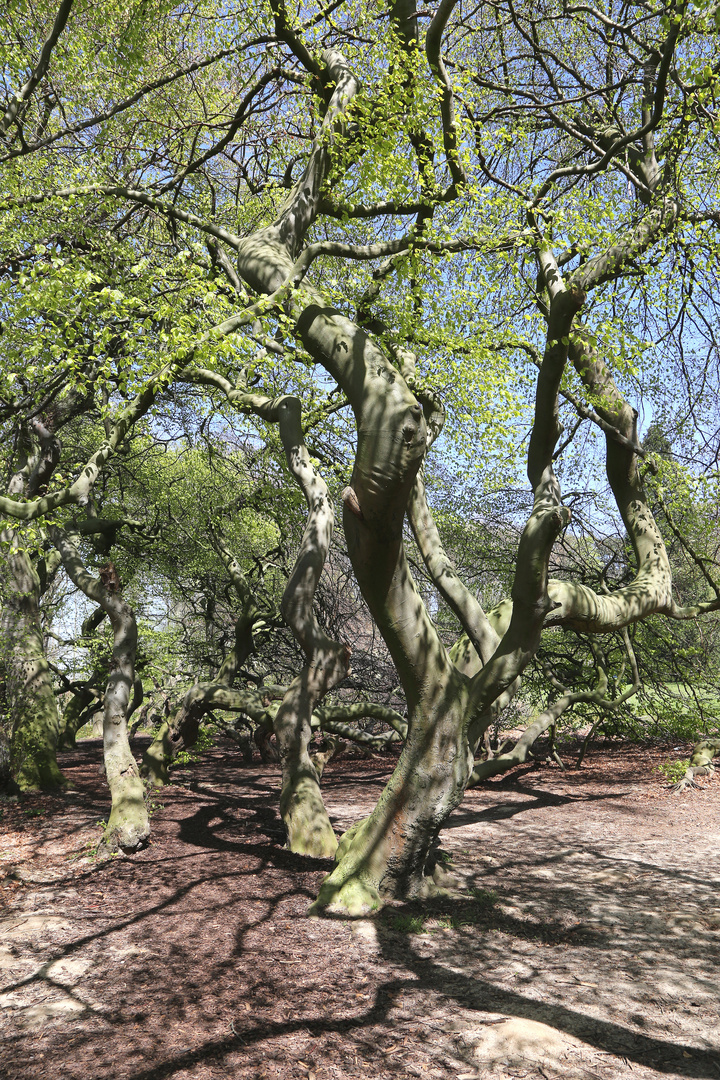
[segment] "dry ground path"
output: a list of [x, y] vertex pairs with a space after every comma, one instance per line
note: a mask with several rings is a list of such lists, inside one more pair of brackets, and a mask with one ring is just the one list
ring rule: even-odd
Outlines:
[[[62, 760], [76, 793], [0, 804], [0, 896], [0, 1075], [10, 1080], [206, 1080], [437, 1077], [616, 1078], [720, 1078], [720, 779], [674, 798], [653, 767], [668, 756], [668, 749], [598, 748], [579, 772], [534, 767], [470, 793], [443, 835], [440, 861], [458, 892], [434, 907], [394, 906], [372, 920], [315, 920], [305, 914], [329, 865], [284, 852], [277, 808], [279, 778], [274, 768], [242, 765], [232, 746], [218, 746], [155, 797], [152, 846], [133, 857], [99, 861], [94, 855], [109, 796], [97, 773], [99, 743], [89, 740]], [[391, 767], [391, 759], [331, 763], [322, 783], [333, 822], [342, 830], [371, 808]]]

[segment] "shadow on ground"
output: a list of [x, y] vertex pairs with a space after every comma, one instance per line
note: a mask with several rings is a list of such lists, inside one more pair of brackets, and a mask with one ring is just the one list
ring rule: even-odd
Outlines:
[[[718, 796], [709, 786], [694, 802], [672, 803], [661, 791], [643, 800], [627, 778], [603, 784], [591, 770], [581, 779], [543, 774], [473, 792], [452, 819], [437, 857], [456, 893], [428, 906], [396, 905], [366, 920], [315, 920], [305, 916], [329, 863], [286, 853], [277, 811], [279, 779], [271, 768], [242, 767], [230, 747], [214, 751], [154, 798], [153, 846], [133, 857], [94, 862], [98, 814], [106, 799], [93, 760], [93, 746], [81, 746], [64, 764], [78, 788], [75, 795], [13, 805], [4, 816], [7, 913], [0, 920], [1, 1026], [0, 1072], [10, 1080], [33, 1080], [41, 1076], [140, 1080], [266, 1077], [532, 1077], [720, 1077], [720, 1021], [717, 985], [720, 937], [717, 891]], [[372, 808], [386, 773], [377, 760], [330, 772], [325, 788], [332, 817], [343, 828]]]

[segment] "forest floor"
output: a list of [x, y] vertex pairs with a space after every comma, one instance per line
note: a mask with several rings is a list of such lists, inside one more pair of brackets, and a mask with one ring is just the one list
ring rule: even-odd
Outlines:
[[[292, 855], [282, 848], [277, 768], [244, 765], [232, 745], [218, 744], [153, 798], [152, 845], [134, 856], [99, 860], [95, 853], [110, 796], [98, 773], [101, 746], [93, 739], [61, 759], [77, 789], [64, 797], [34, 796], [1, 804], [0, 841], [0, 1074], [7, 1080], [74, 1078], [81, 1080], [173, 1080], [461, 1078], [720, 1078], [720, 772], [698, 789], [674, 797], [655, 767], [670, 757], [687, 756], [687, 747], [598, 746], [579, 771], [532, 765], [469, 793], [442, 836], [441, 860], [459, 888], [439, 904], [391, 906], [371, 919], [313, 920], [306, 912], [330, 863]], [[322, 780], [329, 811], [339, 831], [370, 811], [394, 762], [380, 757], [332, 762]]]

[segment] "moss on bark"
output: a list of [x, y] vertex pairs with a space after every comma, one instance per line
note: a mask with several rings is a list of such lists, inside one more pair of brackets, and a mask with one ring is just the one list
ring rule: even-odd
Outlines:
[[287, 843], [290, 850], [296, 853], [322, 858], [333, 857], [337, 848], [337, 839], [331, 825], [321, 796], [317, 776], [311, 764], [309, 770], [298, 770], [287, 784], [284, 783], [280, 801], [280, 812], [287, 831]]
[[103, 834], [102, 846], [109, 852], [120, 850], [127, 852], [133, 852], [145, 846], [149, 835], [149, 825], [144, 786], [138, 772], [136, 764], [133, 759], [132, 764], [128, 763], [123, 771], [112, 776], [108, 775], [112, 797], [112, 808], [108, 822]]
[[14, 710], [15, 716], [11, 748], [11, 766], [14, 779], [21, 791], [50, 791], [65, 788], [68, 784], [57, 763], [58, 720], [56, 703], [50, 682], [49, 672], [37, 672], [44, 665], [37, 659], [33, 666], [36, 675], [23, 689], [20, 700], [16, 701]]
[[170, 736], [170, 726], [168, 721], [164, 721], [142, 758], [141, 773], [150, 785], [156, 787], [161, 787], [169, 782], [169, 765], [173, 757], [173, 748]]
[[2, 646], [5, 657], [8, 707], [11, 719], [11, 736], [10, 755], [13, 778], [21, 790], [55, 790], [68, 786], [57, 763], [59, 727], [58, 709], [49, 666], [45, 657], [39, 610], [39, 580], [27, 551], [18, 546], [17, 537], [3, 533], [3, 543], [8, 545], [3, 570]]

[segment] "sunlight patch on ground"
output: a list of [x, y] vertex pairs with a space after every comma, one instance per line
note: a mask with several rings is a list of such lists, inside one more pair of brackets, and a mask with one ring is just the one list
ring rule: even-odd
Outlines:
[[584, 1045], [578, 1039], [545, 1024], [524, 1018], [514, 1018], [500, 1023], [483, 1026], [477, 1033], [466, 1032], [464, 1041], [472, 1045], [472, 1055], [478, 1066], [492, 1069], [491, 1075], [505, 1075], [503, 1067], [512, 1066], [546, 1065], [556, 1069], [565, 1069], [572, 1064], [573, 1051], [581, 1049]]

